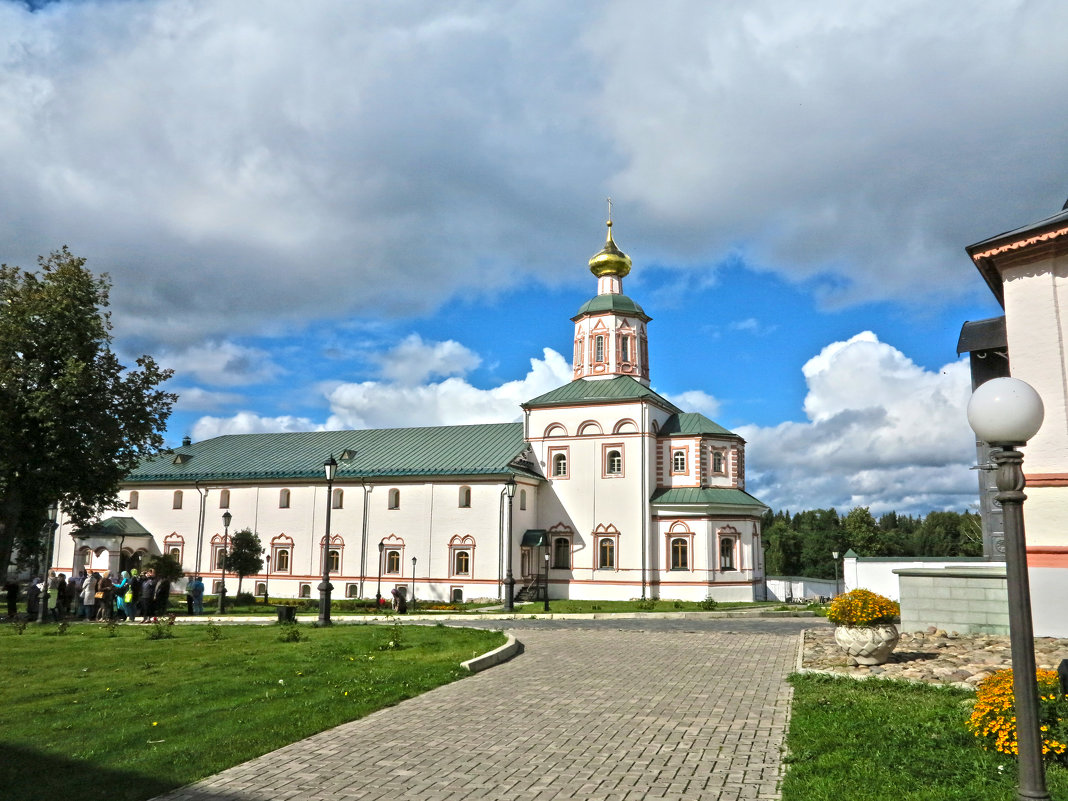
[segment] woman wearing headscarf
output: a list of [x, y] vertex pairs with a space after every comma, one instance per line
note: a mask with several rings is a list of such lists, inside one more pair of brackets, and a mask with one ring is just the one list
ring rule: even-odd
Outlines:
[[107, 621], [111, 621], [114, 611], [114, 583], [111, 578], [110, 573], [105, 573], [101, 577], [97, 585], [97, 593], [101, 596], [98, 600], [97, 619]]
[[86, 620], [93, 621], [97, 602], [95, 596], [100, 578], [98, 573], [94, 572], [83, 581], [81, 598], [85, 613]]
[[[131, 579], [129, 571], [121, 571], [120, 580], [114, 586], [117, 611], [122, 616], [122, 620], [132, 622], [134, 616]], [[125, 599], [129, 596], [129, 602]]]

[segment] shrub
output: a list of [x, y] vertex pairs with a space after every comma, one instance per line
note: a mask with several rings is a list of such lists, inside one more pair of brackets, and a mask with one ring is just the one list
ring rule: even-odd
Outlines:
[[163, 618], [153, 617], [150, 628], [146, 630], [146, 638], [150, 640], [157, 640], [174, 638], [173, 628], [175, 621], [175, 615], [171, 614]]
[[[997, 672], [982, 681], [977, 688], [976, 699], [967, 726], [982, 743], [984, 748], [1011, 755], [1018, 755], [1013, 686], [1013, 670], [1006, 669]], [[1068, 702], [1059, 692], [1059, 676], [1054, 670], [1036, 670], [1039, 700], [1039, 716], [1042, 738], [1042, 755], [1051, 760], [1068, 762]]]
[[279, 640], [282, 642], [300, 642], [302, 638], [302, 633], [297, 624], [286, 622], [279, 625]]
[[709, 611], [713, 611], [718, 607], [719, 603], [717, 600], [711, 597], [707, 597], [699, 603], [702, 610]]
[[635, 607], [640, 611], [652, 611], [656, 608], [657, 600], [651, 598], [649, 599], [636, 601]]
[[246, 592], [236, 593], [234, 601], [234, 606], [243, 606], [241, 607], [254, 606], [257, 602], [256, 598], [252, 593]]
[[212, 620], [209, 620], [206, 626], [206, 632], [210, 641], [218, 641], [222, 636], [222, 628]]
[[866, 589], [856, 589], [833, 598], [827, 613], [827, 618], [836, 625], [855, 627], [862, 627], [895, 622], [900, 614], [899, 604], [883, 596]]

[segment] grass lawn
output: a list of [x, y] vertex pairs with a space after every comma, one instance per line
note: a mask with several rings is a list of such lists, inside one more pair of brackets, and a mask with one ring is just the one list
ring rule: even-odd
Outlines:
[[[148, 625], [119, 626], [112, 632], [100, 624], [74, 624], [60, 637], [55, 626], [29, 626], [20, 637], [13, 625], [0, 625], [0, 798], [67, 798], [82, 801], [136, 801], [190, 782], [312, 734], [355, 719], [466, 675], [459, 663], [505, 642], [500, 632], [417, 626], [335, 626], [330, 628], [261, 626], [174, 626], [172, 639], [147, 640]], [[301, 641], [285, 642], [279, 638], [282, 628], [297, 628]]]
[[[550, 599], [550, 611], [554, 613], [594, 613], [598, 612], [611, 613], [648, 612], [707, 611], [724, 611], [742, 609], [764, 609], [789, 608], [779, 602], [720, 602], [711, 610], [706, 610], [701, 602], [665, 600], [649, 601], [643, 602], [639, 600], [617, 601], [602, 601]], [[516, 614], [535, 614], [544, 612], [544, 602], [516, 604]], [[797, 610], [802, 610], [806, 607], [788, 607]]]
[[[964, 726], [974, 694], [959, 689], [877, 680], [862, 681], [808, 674], [791, 676], [794, 694], [788, 740], [787, 770], [783, 788], [783, 801], [997, 801], [1014, 799], [1017, 780], [1015, 761], [1005, 755], [984, 751]], [[1055, 765], [1046, 771], [1052, 799], [1068, 800], [1068, 769]]]

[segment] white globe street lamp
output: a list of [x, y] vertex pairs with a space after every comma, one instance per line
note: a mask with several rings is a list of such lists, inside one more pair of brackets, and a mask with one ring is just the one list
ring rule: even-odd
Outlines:
[[1023, 455], [1015, 447], [1023, 445], [1038, 432], [1043, 420], [1044, 410], [1041, 398], [1029, 384], [1018, 379], [1003, 377], [988, 381], [975, 390], [969, 402], [967, 412], [969, 423], [977, 436], [991, 447], [990, 457], [996, 470], [997, 500], [1003, 509], [1006, 547], [1006, 572], [1019, 764], [1018, 797], [1021, 801], [1050, 801], [1043, 765], [1033, 632], [1023, 513], [1025, 478], [1022, 468]]

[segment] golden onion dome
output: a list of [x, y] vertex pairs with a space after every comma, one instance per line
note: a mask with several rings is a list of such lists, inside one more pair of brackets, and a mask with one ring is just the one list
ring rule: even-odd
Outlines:
[[589, 260], [589, 267], [592, 273], [599, 278], [608, 275], [614, 275], [622, 278], [630, 272], [631, 266], [631, 259], [617, 247], [612, 238], [612, 223], [610, 219], [607, 223], [608, 229], [605, 246]]

